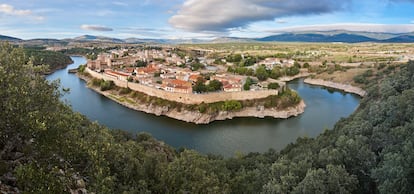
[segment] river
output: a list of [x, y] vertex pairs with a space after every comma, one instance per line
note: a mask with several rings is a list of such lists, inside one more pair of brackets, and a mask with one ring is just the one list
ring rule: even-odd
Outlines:
[[184, 147], [197, 150], [203, 153], [220, 154], [224, 156], [232, 156], [236, 153], [263, 152], [270, 148], [281, 150], [288, 144], [303, 136], [315, 137], [326, 129], [331, 129], [340, 118], [349, 116], [359, 105], [360, 97], [333, 90], [327, 90], [322, 87], [305, 84], [302, 79], [289, 82], [288, 86], [298, 92], [307, 105], [304, 113], [300, 116], [287, 119], [260, 118], [239, 118], [223, 121], [216, 121], [207, 125], [197, 125], [176, 120], [161, 116], [157, 116], [136, 111], [126, 108], [86, 87], [86, 83], [73, 74], [67, 74], [69, 70], [87, 62], [83, 57], [72, 57], [74, 62], [65, 69], [59, 70], [47, 77], [48, 80], [60, 79], [62, 87], [71, 89], [69, 93], [61, 98], [75, 110], [85, 115], [90, 119], [111, 128], [122, 129], [133, 133], [144, 132], [150, 133], [153, 137], [177, 148]]

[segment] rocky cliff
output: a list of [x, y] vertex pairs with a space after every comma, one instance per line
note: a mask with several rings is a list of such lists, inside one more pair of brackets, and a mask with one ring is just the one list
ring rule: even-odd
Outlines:
[[320, 79], [314, 79], [308, 78], [304, 80], [305, 83], [313, 85], [316, 85], [328, 87], [345, 91], [346, 92], [356, 94], [362, 97], [363, 97], [366, 95], [366, 91], [362, 89], [348, 84], [344, 84], [328, 81], [327, 81]]

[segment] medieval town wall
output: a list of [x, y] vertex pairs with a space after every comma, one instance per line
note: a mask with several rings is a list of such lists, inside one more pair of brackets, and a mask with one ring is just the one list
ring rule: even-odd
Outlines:
[[189, 94], [168, 92], [163, 90], [148, 86], [137, 83], [128, 82], [116, 79], [94, 71], [86, 67], [86, 71], [93, 77], [100, 79], [108, 80], [112, 80], [117, 86], [122, 87], [129, 87], [130, 89], [144, 93], [148, 95], [157, 97], [171, 101], [174, 101], [186, 104], [199, 104], [203, 102], [206, 103], [212, 103], [221, 101], [232, 100], [240, 100], [238, 101], [257, 99], [265, 98], [271, 95], [277, 95], [279, 91], [275, 90], [268, 90], [250, 91], [228, 92], [219, 92], [200, 94], [195, 94], [193, 93]]

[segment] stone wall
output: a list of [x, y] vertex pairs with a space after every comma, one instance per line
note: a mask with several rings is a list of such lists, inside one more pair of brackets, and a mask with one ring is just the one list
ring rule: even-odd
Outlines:
[[241, 100], [239, 101], [247, 100], [264, 98], [269, 96], [278, 94], [278, 90], [269, 90], [251, 91], [229, 92], [223, 92], [200, 94], [190, 94], [174, 93], [136, 83], [121, 81], [105, 75], [86, 68], [85, 72], [88, 72], [91, 76], [99, 79], [110, 80], [114, 81], [115, 84], [120, 87], [129, 87], [130, 89], [144, 93], [148, 95], [157, 97], [186, 104], [199, 104], [203, 102], [206, 103], [210, 103], [228, 100]]

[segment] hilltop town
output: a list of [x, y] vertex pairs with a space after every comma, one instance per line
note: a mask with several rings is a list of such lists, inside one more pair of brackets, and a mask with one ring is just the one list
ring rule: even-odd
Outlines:
[[[229, 72], [234, 64], [223, 59], [220, 59], [219, 64], [214, 64], [215, 60], [207, 58], [202, 54], [194, 57], [179, 55], [170, 48], [161, 48], [153, 49], [149, 48], [147, 49], [127, 49], [111, 50], [106, 53], [100, 53], [94, 58], [88, 60], [87, 67], [91, 70], [101, 73], [108, 77], [127, 82], [139, 83], [140, 84], [169, 92], [189, 94], [194, 93], [217, 92], [228, 92], [253, 91], [273, 89], [278, 90], [281, 83], [276, 81], [270, 82], [264, 80], [260, 80], [252, 77], [259, 67], [264, 67], [268, 70], [272, 70], [275, 66], [284, 67], [293, 67], [296, 61], [289, 59], [267, 58], [249, 67], [250, 75], [239, 75], [234, 72]], [[268, 87], [271, 83], [276, 83], [277, 87]], [[244, 60], [244, 55], [238, 55], [239, 60]], [[198, 53], [209, 53], [204, 50]]]

